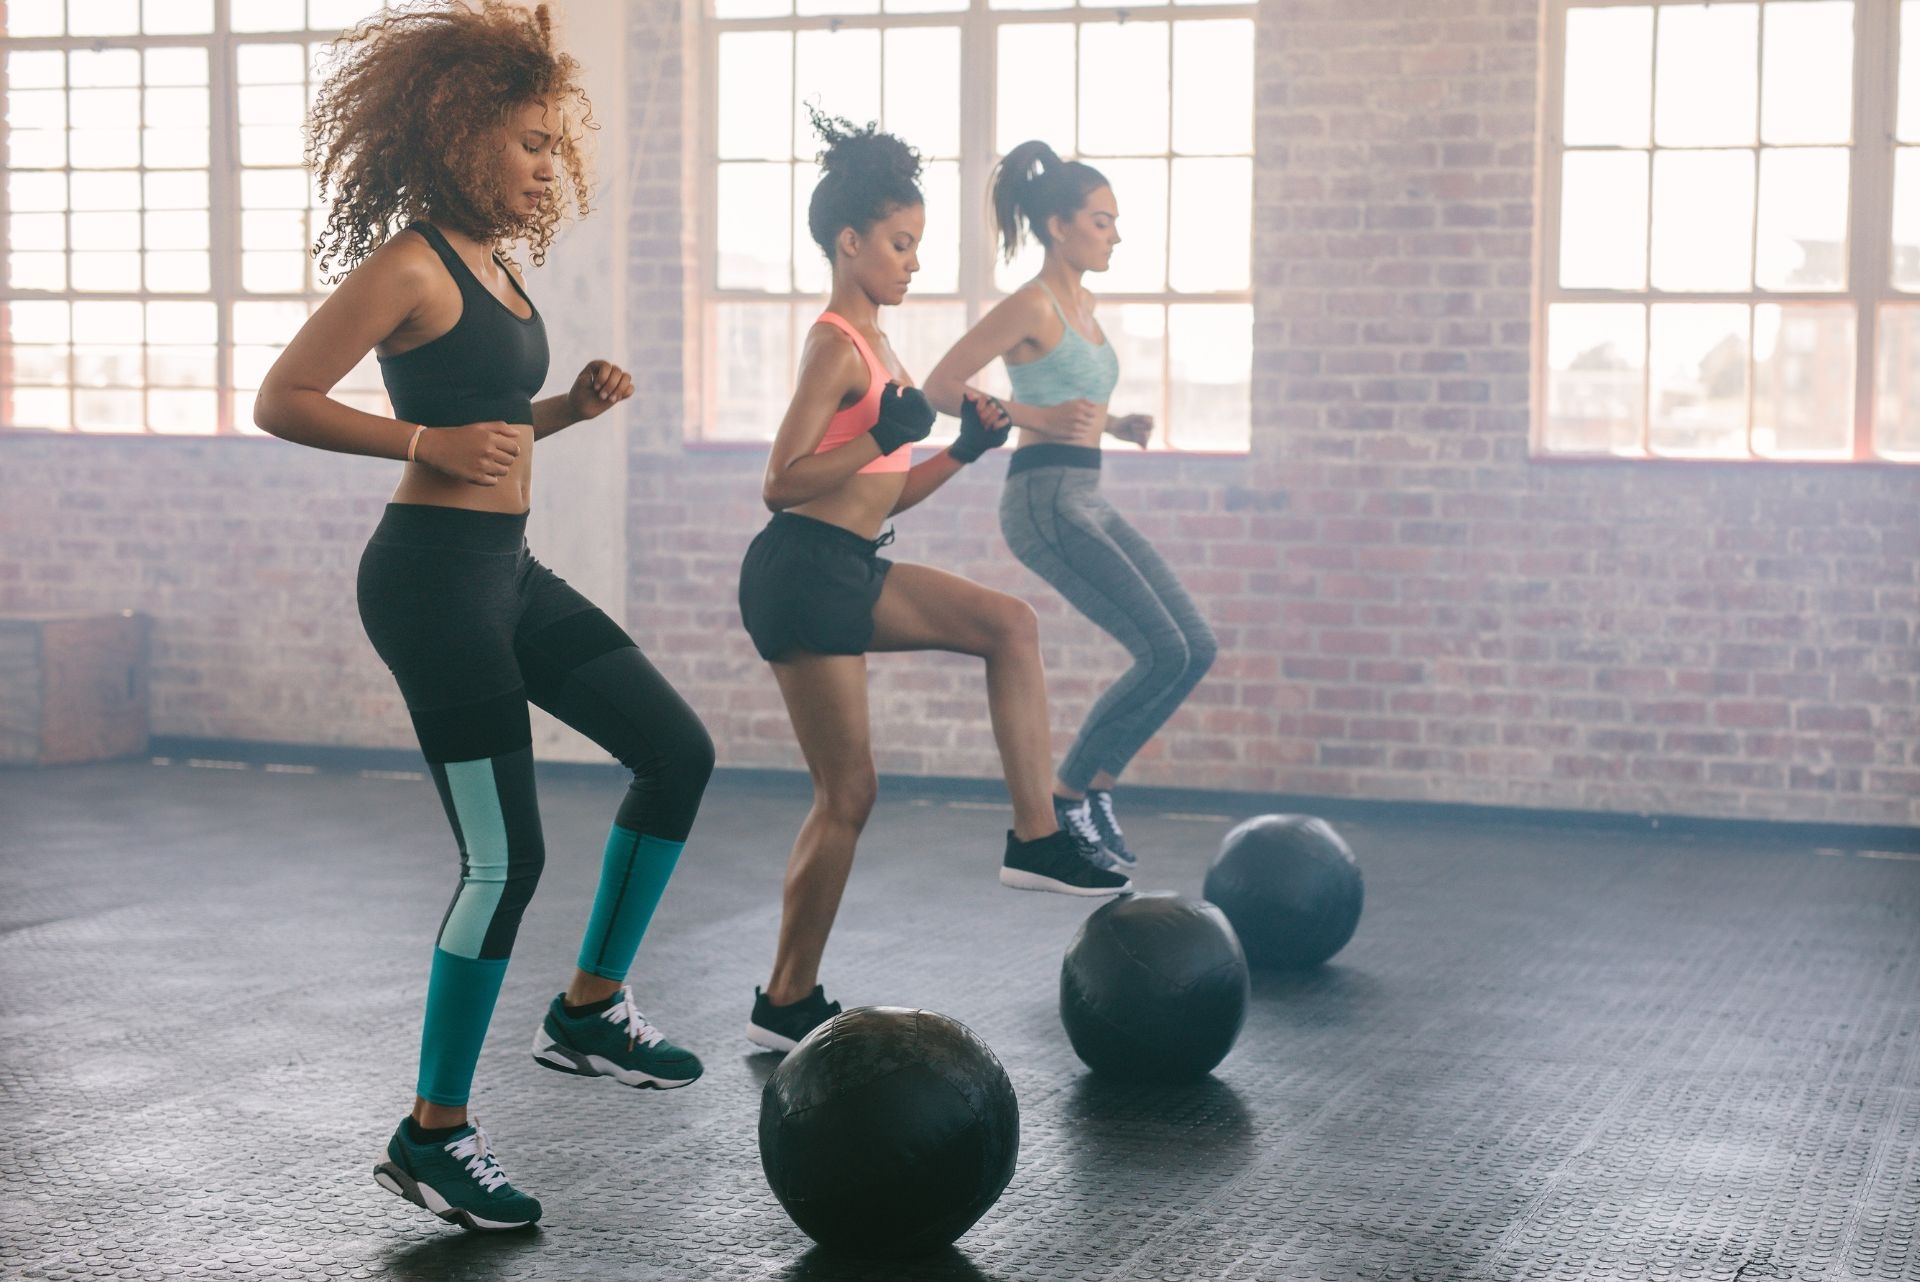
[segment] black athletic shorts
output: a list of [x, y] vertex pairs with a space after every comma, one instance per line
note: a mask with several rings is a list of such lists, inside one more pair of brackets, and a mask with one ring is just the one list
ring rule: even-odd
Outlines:
[[865, 653], [874, 632], [872, 612], [892, 563], [877, 552], [893, 540], [891, 529], [873, 541], [831, 523], [782, 511], [753, 539], [743, 560], [738, 595], [743, 623], [761, 657], [772, 662], [798, 651], [832, 655]]

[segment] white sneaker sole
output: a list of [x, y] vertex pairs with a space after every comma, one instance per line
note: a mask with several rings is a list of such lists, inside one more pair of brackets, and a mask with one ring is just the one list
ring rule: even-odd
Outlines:
[[657, 1077], [635, 1069], [626, 1068], [597, 1055], [581, 1055], [560, 1047], [546, 1032], [543, 1026], [536, 1034], [532, 1049], [533, 1059], [544, 1067], [572, 1075], [607, 1077], [633, 1088], [667, 1090], [688, 1085], [699, 1078], [669, 1079]]
[[429, 1211], [443, 1220], [473, 1231], [498, 1231], [522, 1228], [532, 1224], [532, 1220], [510, 1221], [494, 1221], [453, 1206], [429, 1185], [417, 1182], [389, 1161], [383, 1161], [374, 1168], [374, 1180], [382, 1188]]
[[798, 1042], [773, 1031], [761, 1027], [750, 1020], [746, 1027], [746, 1037], [750, 1042], [767, 1050], [783, 1053], [790, 1052], [796, 1048]]
[[1130, 893], [1132, 889], [1131, 879], [1114, 888], [1076, 886], [1036, 873], [1004, 867], [1000, 868], [999, 879], [1004, 886], [1019, 890], [1047, 892], [1083, 897], [1102, 897]]

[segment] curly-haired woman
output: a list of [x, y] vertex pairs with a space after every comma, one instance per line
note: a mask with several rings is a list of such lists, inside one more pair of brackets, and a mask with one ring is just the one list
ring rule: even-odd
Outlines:
[[774, 514], [744, 557], [739, 589], [743, 621], [757, 650], [773, 669], [812, 779], [815, 799], [791, 850], [776, 957], [767, 987], [757, 993], [746, 1035], [759, 1046], [785, 1052], [840, 1008], [825, 998], [817, 973], [863, 827], [877, 796], [866, 688], [866, 652], [940, 650], [984, 658], [990, 719], [1014, 809], [999, 878], [1010, 887], [1092, 897], [1130, 890], [1128, 878], [1094, 864], [1094, 849], [1060, 827], [1049, 799], [1050, 750], [1045, 683], [1034, 613], [1024, 602], [944, 571], [880, 558], [885, 518], [914, 506], [1007, 436], [1005, 410], [977, 391], [955, 399], [962, 426], [956, 444], [914, 465], [910, 444], [929, 435], [936, 414], [906, 374], [879, 325], [879, 309], [905, 301], [926, 221], [918, 153], [895, 136], [814, 113], [814, 125], [827, 144], [809, 211], [809, 231], [832, 267], [830, 306], [807, 334], [796, 390], [772, 445], [762, 498]]
[[[381, 1186], [469, 1229], [519, 1228], [540, 1218], [539, 1202], [513, 1188], [466, 1111], [473, 1072], [519, 924], [544, 864], [527, 703], [532, 701], [595, 740], [634, 773], [607, 840], [596, 897], [570, 985], [550, 1003], [533, 1041], [535, 1062], [560, 1071], [660, 1089], [686, 1085], [702, 1073], [698, 1058], [666, 1041], [638, 1010], [624, 977], [687, 837], [712, 767], [713, 747], [700, 721], [618, 625], [531, 556], [524, 541], [534, 441], [603, 412], [632, 393], [630, 376], [606, 359], [587, 363], [566, 393], [534, 401], [549, 369], [545, 328], [502, 248], [522, 240], [541, 263], [564, 208], [587, 212], [583, 143], [588, 116], [576, 62], [553, 46], [547, 13], [495, 0], [401, 8], [345, 34], [309, 122], [309, 160], [334, 202], [316, 253], [348, 274], [275, 362], [256, 404], [258, 425], [299, 445], [405, 461], [404, 474], [361, 560], [357, 601], [368, 637], [397, 680], [460, 851], [460, 882], [438, 932], [428, 984], [416, 1097], [374, 1172]], [[331, 388], [370, 350], [376, 350], [396, 419], [359, 411], [330, 398]]]

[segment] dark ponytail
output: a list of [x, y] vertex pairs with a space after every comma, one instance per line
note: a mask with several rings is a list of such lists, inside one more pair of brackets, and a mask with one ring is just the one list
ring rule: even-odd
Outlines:
[[1063, 161], [1045, 141], [1032, 140], [1019, 144], [1002, 159], [991, 181], [991, 194], [994, 216], [1005, 259], [1011, 260], [1017, 253], [1025, 228], [1044, 248], [1052, 245], [1046, 223], [1051, 216], [1069, 220], [1078, 213], [1094, 190], [1111, 185], [1099, 171], [1080, 161]]
[[918, 152], [896, 136], [879, 131], [873, 121], [860, 128], [843, 118], [824, 115], [812, 102], [807, 105], [814, 129], [827, 146], [817, 157], [823, 174], [809, 202], [808, 221], [810, 234], [831, 263], [835, 256], [835, 242], [841, 229], [850, 227], [862, 235], [897, 209], [925, 204], [918, 182], [923, 162]]

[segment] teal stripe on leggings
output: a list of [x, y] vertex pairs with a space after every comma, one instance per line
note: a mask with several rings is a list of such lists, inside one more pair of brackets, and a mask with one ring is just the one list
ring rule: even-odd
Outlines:
[[615, 824], [611, 830], [605, 847], [601, 876], [577, 965], [582, 971], [608, 979], [624, 980], [685, 843], [639, 834]]
[[508, 964], [506, 959], [486, 960], [462, 957], [436, 947], [429, 981], [416, 1094], [433, 1105], [460, 1106], [467, 1104], [475, 1067]]
[[491, 758], [447, 764], [443, 766], [465, 844], [465, 864], [460, 889], [441, 931], [439, 947], [454, 956], [479, 959], [487, 933], [504, 890], [509, 869], [508, 845], [502, 807]]

